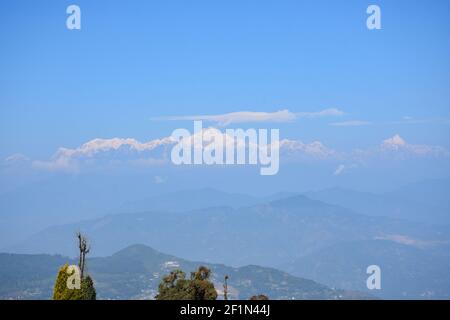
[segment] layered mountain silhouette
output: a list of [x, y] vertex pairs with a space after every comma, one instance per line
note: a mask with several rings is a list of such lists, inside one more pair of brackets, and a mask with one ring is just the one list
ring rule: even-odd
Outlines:
[[390, 192], [380, 193], [363, 192], [340, 188], [332, 188], [316, 191], [311, 191], [303, 194], [310, 198], [345, 207], [366, 215], [375, 216], [383, 216], [433, 224], [450, 225], [450, 181], [446, 180], [427, 180], [420, 183], [416, 183], [408, 185]]
[[450, 278], [448, 274], [450, 267], [450, 257], [447, 249], [423, 248], [391, 241], [381, 240], [365, 240], [345, 243], [339, 243], [315, 252], [299, 259], [287, 265], [285, 269], [295, 275], [300, 275], [331, 286], [335, 287], [366, 291], [366, 283], [367, 275], [365, 267], [375, 264], [381, 268], [381, 290], [375, 290], [375, 294], [386, 299], [450, 299]]
[[[152, 299], [157, 293], [157, 287], [164, 275], [175, 269], [182, 269], [187, 273], [197, 269], [199, 265], [204, 265], [212, 270], [212, 280], [219, 294], [219, 298], [223, 297], [223, 278], [228, 275], [229, 299], [247, 299], [252, 295], [264, 293], [272, 299], [372, 299], [375, 297], [363, 293], [343, 290], [333, 289], [310, 280], [293, 276], [275, 269], [251, 265], [239, 268], [235, 268], [220, 264], [212, 264], [190, 261], [159, 252], [147, 246], [141, 245], [132, 245], [108, 257], [92, 258], [87, 261], [89, 274], [94, 278], [98, 299]], [[51, 298], [55, 278], [59, 267], [66, 263], [76, 264], [75, 260], [58, 255], [29, 255], [0, 253], [0, 299], [47, 299]]]
[[[369, 264], [392, 265], [390, 279], [404, 279], [405, 283], [397, 282], [392, 287], [386, 286], [377, 294], [381, 297], [401, 298], [406, 296], [416, 298], [448, 294], [448, 286], [443, 287], [438, 283], [446, 283], [450, 276], [437, 271], [433, 267], [415, 268], [425, 260], [437, 263], [437, 268], [445, 267], [449, 259], [450, 232], [448, 227], [432, 225], [394, 218], [363, 215], [340, 206], [332, 205], [299, 194], [265, 203], [235, 208], [225, 206], [183, 211], [169, 211], [161, 210], [137, 213], [114, 214], [95, 219], [47, 228], [19, 244], [9, 248], [8, 252], [27, 253], [48, 253], [75, 256], [74, 232], [79, 230], [88, 235], [98, 256], [108, 256], [127, 246], [137, 243], [143, 243], [186, 259], [211, 263], [223, 263], [237, 267], [251, 264], [279, 268], [300, 276], [307, 276], [331, 286], [342, 287], [353, 290], [365, 290], [366, 269]], [[343, 259], [331, 259], [330, 251], [340, 253]], [[409, 264], [396, 262], [402, 261], [403, 252], [407, 252]], [[408, 282], [420, 279], [418, 286], [411, 289]], [[382, 245], [374, 248], [366, 245], [373, 242]], [[411, 269], [417, 270], [413, 277], [404, 276], [412, 273]], [[348, 251], [349, 243], [355, 248]], [[334, 264], [334, 260], [342, 262]]]

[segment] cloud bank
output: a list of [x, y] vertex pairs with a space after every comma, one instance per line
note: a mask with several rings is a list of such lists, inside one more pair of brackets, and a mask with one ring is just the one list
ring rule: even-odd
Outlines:
[[[141, 142], [133, 138], [117, 138], [105, 139], [97, 138], [89, 141], [76, 148], [60, 148], [47, 160], [32, 160], [21, 154], [16, 154], [6, 158], [2, 163], [10, 165], [28, 163], [36, 170], [59, 171], [77, 172], [85, 166], [105, 165], [110, 163], [143, 166], [151, 166], [165, 164], [170, 164], [169, 154], [172, 148], [178, 142], [172, 135], [160, 139], [156, 139], [145, 142]], [[329, 160], [337, 162], [337, 166], [333, 174], [337, 176], [350, 169], [358, 167], [354, 164], [360, 161], [377, 160], [387, 161], [391, 159], [440, 158], [450, 158], [450, 150], [441, 146], [410, 144], [397, 133], [381, 142], [379, 146], [363, 149], [356, 149], [346, 152], [336, 150], [327, 146], [321, 141], [304, 142], [300, 140], [282, 139], [275, 146], [280, 152], [281, 161], [300, 162], [304, 160], [313, 161], [320, 161]], [[225, 141], [230, 141], [225, 132], [213, 127], [203, 129], [200, 133], [191, 134], [190, 140], [195, 141], [195, 135], [214, 137], [214, 140], [221, 139]], [[244, 140], [234, 142], [238, 145], [248, 143]], [[207, 146], [209, 142], [203, 141], [203, 147]], [[193, 145], [194, 148], [202, 146]]]
[[199, 121], [212, 122], [217, 124], [220, 126], [226, 126], [231, 124], [261, 122], [292, 122], [299, 118], [314, 118], [332, 116], [339, 116], [344, 114], [340, 109], [332, 108], [316, 112], [304, 112], [294, 113], [286, 109], [274, 112], [263, 112], [243, 111], [214, 115], [201, 115], [179, 116], [152, 118], [153, 121]]

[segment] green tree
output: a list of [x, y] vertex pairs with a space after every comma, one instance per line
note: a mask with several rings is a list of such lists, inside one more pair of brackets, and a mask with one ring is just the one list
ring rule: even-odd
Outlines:
[[96, 300], [96, 292], [92, 278], [89, 276], [88, 276], [81, 280], [81, 288], [82, 300]]
[[[86, 237], [79, 232], [75, 235], [78, 239], [79, 257], [78, 267], [66, 264], [60, 268], [55, 282], [53, 296], [53, 300], [96, 300], [96, 293], [93, 281], [90, 276], [85, 276], [86, 258], [86, 254], [90, 252], [90, 246]], [[73, 270], [68, 270], [70, 268]]]
[[74, 288], [70, 289], [67, 284], [67, 281], [71, 275], [68, 271], [69, 266], [70, 265], [66, 264], [60, 268], [55, 282], [53, 294], [53, 300], [96, 300], [96, 293], [93, 281], [90, 276], [81, 279], [80, 285], [80, 289]]
[[159, 292], [155, 298], [158, 300], [213, 300], [217, 299], [217, 293], [212, 282], [209, 280], [210, 274], [210, 270], [204, 266], [200, 266], [197, 271], [191, 273], [190, 279], [186, 279], [186, 276], [184, 272], [180, 270], [173, 271], [168, 275], [163, 278], [158, 288]]

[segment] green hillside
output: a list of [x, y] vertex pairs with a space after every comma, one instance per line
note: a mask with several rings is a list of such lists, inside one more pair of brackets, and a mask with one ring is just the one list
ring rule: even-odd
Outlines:
[[[229, 298], [234, 299], [247, 299], [253, 295], [264, 293], [272, 299], [337, 299], [370, 298], [370, 296], [355, 292], [332, 289], [313, 281], [293, 276], [275, 269], [253, 266], [234, 268], [223, 265], [189, 261], [165, 254], [143, 245], [134, 245], [126, 248], [109, 257], [88, 259], [88, 272], [94, 279], [99, 299], [152, 299], [157, 293], [157, 288], [162, 276], [179, 267], [186, 272], [194, 271], [199, 265], [205, 265], [213, 271], [212, 279], [221, 299], [222, 296], [222, 281], [225, 275], [229, 275]], [[61, 256], [43, 255], [0, 254], [0, 299], [49, 299], [58, 268], [65, 263], [77, 263], [73, 260]]]

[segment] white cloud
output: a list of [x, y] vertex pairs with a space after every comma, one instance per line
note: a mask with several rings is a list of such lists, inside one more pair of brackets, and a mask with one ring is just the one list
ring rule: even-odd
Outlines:
[[52, 159], [48, 161], [44, 161], [36, 160], [32, 162], [32, 167], [36, 169], [48, 171], [60, 171], [73, 172], [77, 172], [79, 169], [78, 165], [69, 157], [53, 157]]
[[92, 156], [97, 153], [120, 149], [122, 147], [128, 147], [132, 150], [141, 151], [152, 150], [161, 145], [173, 143], [171, 137], [165, 137], [167, 138], [153, 140], [145, 143], [142, 143], [132, 138], [120, 138], [104, 139], [98, 138], [91, 140], [79, 147], [75, 149], [60, 148], [56, 156], [59, 157]]
[[153, 118], [151, 120], [167, 120], [174, 121], [185, 120], [194, 121], [198, 120], [216, 123], [221, 126], [225, 126], [236, 123], [266, 122], [290, 122], [295, 120], [298, 118], [313, 118], [329, 116], [339, 116], [344, 114], [341, 110], [333, 108], [315, 112], [304, 112], [294, 113], [286, 109], [274, 112], [262, 112], [242, 111], [223, 114], [215, 115], [202, 115], [180, 116]]
[[394, 135], [394, 136], [383, 141], [382, 146], [384, 148], [397, 150], [402, 147], [406, 146], [406, 143], [404, 139], [399, 136], [401, 135], [398, 134]]
[[342, 173], [347, 172], [350, 170], [358, 167], [358, 165], [354, 163], [350, 163], [352, 164], [342, 164], [338, 165], [334, 172], [333, 173], [334, 176], [338, 176], [344, 174]]
[[413, 158], [446, 158], [450, 157], [450, 150], [444, 147], [435, 145], [427, 145], [411, 144], [398, 134], [393, 135], [393, 136], [383, 140], [379, 146], [365, 149], [355, 149], [348, 155], [347, 159], [361, 160], [376, 159], [385, 161], [392, 159], [399, 159], [403, 160]]
[[329, 125], [334, 126], [366, 126], [371, 124], [371, 123], [367, 121], [357, 120], [350, 120], [352, 121], [334, 122]]
[[292, 156], [305, 156], [318, 159], [324, 159], [333, 157], [337, 156], [336, 151], [325, 146], [322, 142], [318, 141], [314, 141], [310, 143], [305, 143], [299, 140], [291, 140], [285, 139], [280, 141], [280, 148], [283, 153]]
[[[170, 163], [169, 155], [171, 148], [178, 141], [170, 136], [161, 139], [157, 139], [146, 142], [141, 142], [132, 138], [93, 139], [75, 148], [61, 148], [48, 160], [36, 160], [32, 161], [20, 154], [12, 155], [5, 160], [6, 163], [31, 163], [33, 168], [43, 170], [76, 172], [87, 166], [96, 166], [111, 165], [152, 166]], [[346, 152], [341, 152], [327, 146], [321, 141], [304, 142], [299, 140], [282, 139], [275, 147], [279, 148], [281, 160], [295, 161], [310, 160], [318, 161], [323, 160], [329, 160], [342, 162], [337, 167], [333, 174], [337, 176], [355, 167], [355, 163], [372, 159], [387, 161], [391, 159], [424, 158], [428, 157], [443, 158], [450, 157], [450, 150], [440, 146], [408, 144], [398, 133], [391, 137], [386, 139], [377, 147], [362, 149], [356, 149]], [[226, 144], [234, 143], [248, 147], [248, 141], [243, 140], [235, 142], [234, 137], [228, 137], [226, 133], [214, 127], [210, 127], [190, 136], [190, 142], [194, 148], [201, 147], [194, 144], [202, 139], [194, 139], [197, 134], [208, 135], [216, 141], [221, 138]], [[204, 141], [202, 147], [206, 147], [208, 143]]]
[[16, 168], [20, 170], [29, 165], [30, 163], [30, 159], [24, 155], [20, 153], [16, 153], [9, 156], [2, 160], [0, 160], [0, 169]]
[[404, 116], [399, 120], [386, 122], [383, 124], [394, 125], [410, 125], [425, 124], [446, 125], [450, 125], [450, 119], [446, 118], [433, 118], [417, 119], [410, 116]]
[[[61, 148], [54, 154], [50, 160], [44, 161], [35, 160], [32, 164], [34, 168], [52, 171], [77, 171], [79, 166], [79, 160], [85, 160], [94, 157], [103, 153], [118, 151], [120, 149], [125, 149], [129, 152], [141, 153], [145, 151], [151, 151], [161, 146], [171, 145], [174, 141], [171, 136], [162, 139], [158, 139], [143, 143], [131, 138], [119, 138], [105, 139], [97, 138], [89, 141], [78, 147], [73, 149], [67, 148]], [[137, 161], [141, 160], [154, 163], [157, 160], [151, 159], [135, 159], [132, 161]]]
[[281, 110], [274, 112], [258, 112], [244, 111], [215, 115], [202, 115], [182, 116], [178, 116], [158, 118], [152, 118], [152, 120], [188, 120], [193, 121], [198, 120], [217, 123], [221, 126], [224, 126], [235, 123], [263, 122], [288, 122], [296, 119], [296, 115], [288, 110]]
[[29, 158], [24, 155], [20, 153], [16, 153], [11, 155], [6, 158], [5, 157], [4, 163], [9, 164], [13, 164], [22, 162], [26, 162], [29, 161]]
[[381, 150], [385, 152], [395, 152], [405, 156], [414, 156], [423, 157], [427, 156], [440, 157], [450, 157], [450, 152], [448, 149], [441, 146], [409, 144], [398, 134], [395, 134], [394, 136], [383, 141], [381, 145]]
[[[269, 140], [269, 146], [279, 150], [281, 156], [285, 159], [298, 161], [307, 159], [320, 160], [328, 159], [336, 156], [336, 152], [333, 150], [327, 147], [320, 141], [315, 141], [308, 143], [298, 140], [283, 139], [273, 145]], [[203, 148], [202, 145], [195, 144], [202, 140], [202, 138], [196, 136], [200, 135], [207, 136], [216, 141], [222, 140], [224, 147], [226, 147], [234, 144], [237, 147], [243, 147], [247, 148], [254, 147], [256, 150], [262, 146], [257, 145], [253, 145], [245, 139], [240, 138], [238, 139], [234, 136], [230, 136], [225, 132], [213, 127], [203, 128], [202, 131], [191, 135], [190, 138], [183, 142], [195, 148]], [[206, 147], [208, 143], [204, 142], [203, 147]]]
[[333, 174], [333, 175], [337, 176], [341, 174], [344, 170], [345, 169], [345, 165], [341, 164], [336, 168], [336, 169]]
[[340, 116], [344, 115], [344, 112], [336, 108], [331, 108], [316, 112], [303, 112], [297, 113], [295, 114], [299, 117], [312, 118], [324, 117], [333, 116]]
[[[97, 138], [89, 141], [76, 148], [59, 148], [55, 154], [48, 160], [36, 160], [32, 161], [32, 167], [36, 169], [51, 171], [55, 171], [78, 172], [84, 166], [99, 164], [117, 164], [124, 163], [129, 165], [142, 166], [152, 166], [170, 163], [168, 156], [168, 150], [177, 143], [177, 140], [170, 136], [161, 139], [157, 139], [143, 143], [131, 138], [122, 139], [122, 138], [103, 139]], [[326, 159], [334, 157], [337, 152], [327, 147], [321, 141], [314, 141], [310, 143], [301, 142], [303, 141], [283, 139], [273, 147], [279, 148], [280, 152], [290, 159]], [[213, 127], [203, 128], [202, 131], [191, 135], [190, 138], [182, 142], [191, 145], [195, 148], [200, 148], [200, 145], [196, 145], [197, 141], [202, 141], [202, 139], [194, 139], [198, 135], [203, 135], [205, 140], [207, 135], [216, 141], [221, 138], [225, 147], [230, 144], [236, 144], [236, 146], [242, 146], [249, 147], [248, 142], [244, 139], [237, 139], [233, 136], [228, 136], [225, 132]], [[209, 142], [203, 141], [203, 147], [207, 146]]]

